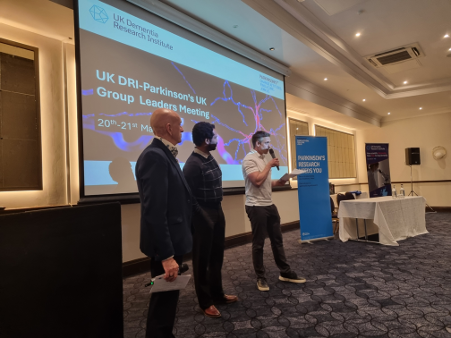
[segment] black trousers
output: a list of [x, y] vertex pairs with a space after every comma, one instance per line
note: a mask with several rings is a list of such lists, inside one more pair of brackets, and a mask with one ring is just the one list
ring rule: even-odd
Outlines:
[[[179, 296], [179, 290], [175, 291], [172, 291], [153, 293], [151, 295], [149, 306], [146, 331], [146, 338], [171, 338], [175, 336], [172, 333], [174, 324]], [[161, 261], [156, 261], [153, 256], [151, 259], [151, 274], [152, 278], [165, 273], [163, 266]], [[174, 258], [179, 265], [181, 265], [183, 261], [183, 256], [175, 256]]]
[[283, 245], [283, 239], [280, 226], [280, 217], [276, 206], [274, 204], [270, 206], [246, 206], [245, 209], [251, 223], [252, 233], [252, 255], [254, 268], [257, 278], [265, 278], [265, 270], [263, 260], [263, 251], [265, 239], [268, 235], [270, 239], [273, 255], [277, 266], [282, 273], [286, 273], [291, 270], [286, 258]]
[[215, 224], [213, 228], [206, 224], [201, 217], [193, 216], [193, 273], [196, 291], [200, 308], [205, 309], [213, 305], [213, 300], [223, 298], [224, 294], [222, 284], [222, 276], [221, 272], [223, 263], [224, 251], [225, 229], [225, 218], [221, 205], [217, 208], [213, 208], [201, 207]]

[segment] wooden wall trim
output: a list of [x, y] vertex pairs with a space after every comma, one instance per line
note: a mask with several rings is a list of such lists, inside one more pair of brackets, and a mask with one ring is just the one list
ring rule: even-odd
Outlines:
[[451, 207], [449, 206], [439, 206], [437, 207], [426, 207], [426, 211], [427, 213], [431, 211], [430, 208], [431, 208], [437, 212], [451, 212]]
[[70, 207], [72, 207], [72, 205], [52, 205], [48, 206], [33, 207], [17, 208], [11, 208], [1, 209], [0, 211], [0, 215], [12, 214], [26, 212], [44, 210], [55, 208]]
[[[150, 258], [145, 257], [138, 259], [134, 260], [123, 263], [123, 278], [129, 277], [138, 274], [145, 273], [150, 271]], [[239, 234], [227, 237], [225, 240], [225, 247], [226, 249], [245, 244], [251, 243], [252, 237], [251, 231], [245, 233]], [[299, 220], [281, 225], [282, 232], [292, 231], [300, 228]], [[184, 255], [184, 261], [190, 261], [192, 258], [191, 252], [190, 254]]]
[[412, 183], [416, 184], [421, 183], [450, 183], [451, 181], [451, 180], [426, 180], [422, 181], [396, 181], [390, 182], [394, 184], [398, 184], [402, 183], [405, 184]]
[[[390, 183], [395, 184], [401, 184], [401, 183], [405, 184], [412, 183], [416, 184], [427, 183], [451, 183], [451, 180], [433, 180], [413, 181], [413, 182], [406, 180], [403, 180], [399, 181], [393, 181]], [[357, 183], [339, 184], [335, 184], [334, 183], [335, 187], [340, 186], [362, 185], [366, 185], [369, 183], [367, 182], [360, 182], [362, 183]]]

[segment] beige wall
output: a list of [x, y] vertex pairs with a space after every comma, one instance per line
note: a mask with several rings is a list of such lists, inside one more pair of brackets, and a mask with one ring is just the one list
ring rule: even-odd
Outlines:
[[[450, 155], [438, 161], [432, 158], [432, 149], [437, 146], [442, 146], [451, 152], [451, 113], [447, 113], [382, 123], [382, 127], [356, 131], [357, 153], [357, 160], [360, 165], [358, 171], [359, 182], [367, 182], [365, 163], [365, 143], [389, 143], [391, 181], [401, 181], [410, 182], [410, 166], [405, 165], [405, 148], [414, 147], [420, 147], [421, 165], [412, 166], [413, 181], [451, 180]], [[414, 185], [414, 191], [419, 195], [424, 196], [430, 206], [451, 206], [451, 183], [423, 183]], [[411, 190], [410, 183], [404, 186], [407, 193]]]

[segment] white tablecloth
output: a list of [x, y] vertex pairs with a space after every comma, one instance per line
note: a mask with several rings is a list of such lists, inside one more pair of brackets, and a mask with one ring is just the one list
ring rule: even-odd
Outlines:
[[339, 236], [341, 241], [345, 242], [350, 239], [357, 239], [357, 233], [356, 229], [355, 218], [359, 219], [359, 237], [364, 236], [364, 226], [363, 219], [366, 219], [368, 235], [372, 234], [379, 233], [379, 243], [387, 245], [398, 245], [397, 241], [427, 233], [425, 218], [425, 200], [422, 196], [406, 197], [402, 199], [394, 199], [391, 196], [387, 197], [383, 197], [341, 201], [338, 214], [340, 223], [339, 230]]

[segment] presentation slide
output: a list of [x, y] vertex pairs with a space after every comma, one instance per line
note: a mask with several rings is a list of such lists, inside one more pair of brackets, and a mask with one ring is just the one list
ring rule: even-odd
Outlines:
[[288, 171], [284, 85], [283, 76], [230, 51], [125, 1], [112, 1], [78, 0], [78, 10], [81, 92], [81, 105], [84, 196], [136, 193], [137, 189], [134, 172], [137, 158], [152, 141], [154, 136], [150, 123], [152, 112], [159, 108], [168, 108], [178, 113], [182, 120], [184, 131], [177, 158], [181, 168], [194, 149], [191, 131], [196, 122], [206, 121], [214, 124], [219, 137], [218, 148], [212, 154], [220, 165], [223, 173], [223, 187], [228, 188], [244, 186], [241, 163], [245, 155], [252, 150], [251, 137], [257, 130], [264, 130], [271, 134], [272, 147], [280, 161], [280, 171], [273, 170], [274, 180]]

